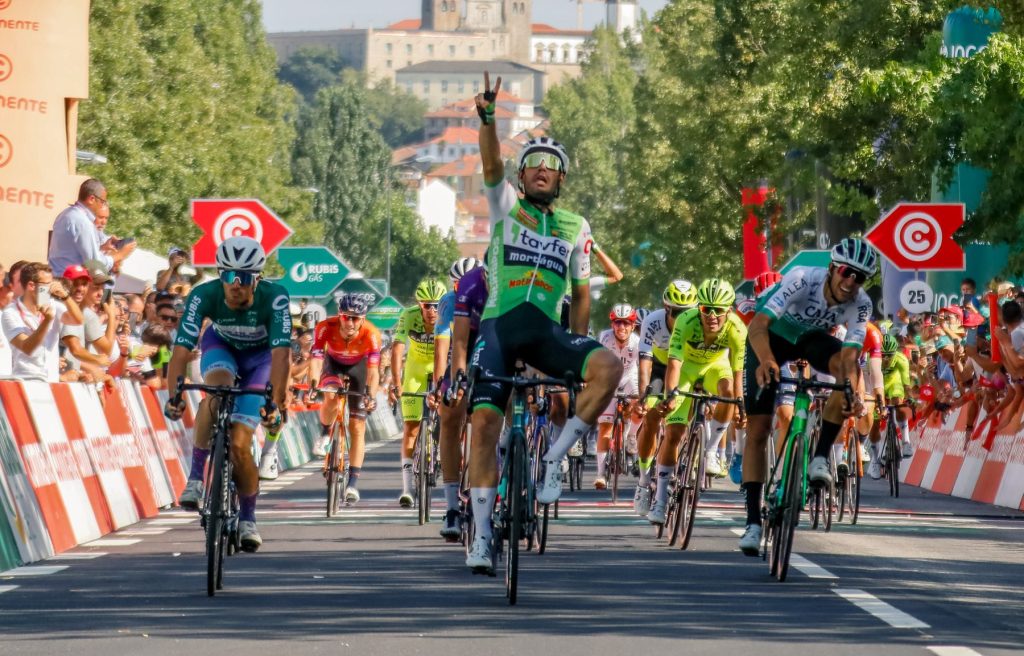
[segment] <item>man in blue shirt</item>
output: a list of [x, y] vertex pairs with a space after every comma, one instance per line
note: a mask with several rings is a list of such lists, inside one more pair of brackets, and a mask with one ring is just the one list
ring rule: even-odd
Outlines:
[[103, 263], [107, 270], [111, 270], [135, 250], [135, 242], [130, 242], [119, 248], [114, 248], [111, 242], [101, 243], [96, 223], [97, 213], [108, 206], [106, 187], [97, 179], [87, 179], [80, 187], [77, 202], [60, 213], [55, 221], [48, 256], [49, 263], [53, 271], [65, 271], [69, 266], [82, 265], [89, 260], [95, 260]]

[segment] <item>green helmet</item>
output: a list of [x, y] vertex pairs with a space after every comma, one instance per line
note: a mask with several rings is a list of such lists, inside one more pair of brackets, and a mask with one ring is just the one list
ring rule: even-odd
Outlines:
[[695, 287], [688, 281], [679, 279], [671, 282], [666, 288], [663, 293], [662, 300], [665, 305], [672, 307], [685, 309], [694, 307], [697, 303]]
[[882, 354], [889, 355], [896, 353], [899, 349], [899, 342], [892, 334], [884, 334], [882, 341]]
[[716, 278], [712, 278], [703, 281], [697, 291], [696, 298], [698, 304], [716, 307], [731, 307], [735, 301], [735, 292], [731, 284], [723, 280]]
[[447, 288], [443, 283], [435, 279], [424, 279], [417, 287], [415, 291], [415, 297], [418, 302], [438, 302], [444, 294], [447, 293]]

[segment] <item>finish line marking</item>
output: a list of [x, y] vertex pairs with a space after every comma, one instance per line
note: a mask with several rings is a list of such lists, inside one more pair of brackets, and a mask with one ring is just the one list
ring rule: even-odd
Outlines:
[[800, 555], [795, 553], [791, 553], [790, 560], [791, 565], [810, 578], [819, 579], [838, 579], [839, 577], [833, 574], [824, 568], [817, 565]]
[[937, 656], [981, 656], [980, 653], [970, 648], [962, 646], [930, 646], [926, 648]]
[[871, 594], [859, 589], [838, 588], [832, 590], [836, 594], [895, 628], [929, 628], [929, 625], [901, 611]]

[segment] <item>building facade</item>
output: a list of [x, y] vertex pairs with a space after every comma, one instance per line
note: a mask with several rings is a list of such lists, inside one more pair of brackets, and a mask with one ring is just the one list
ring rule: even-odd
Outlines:
[[429, 61], [396, 70], [395, 84], [400, 88], [425, 101], [430, 111], [437, 110], [456, 101], [481, 92], [483, 72], [486, 68], [493, 80], [499, 75], [502, 79], [502, 89], [535, 105], [540, 104], [546, 90], [544, 71], [510, 61], [492, 61], [467, 60], [463, 61]]

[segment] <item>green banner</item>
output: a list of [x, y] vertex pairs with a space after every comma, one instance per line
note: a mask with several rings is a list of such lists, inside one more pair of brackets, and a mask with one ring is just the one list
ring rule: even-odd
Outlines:
[[802, 250], [795, 255], [781, 267], [780, 273], [784, 275], [792, 268], [798, 266], [827, 267], [831, 261], [831, 252], [828, 250]]
[[283, 247], [277, 250], [278, 259], [285, 271], [285, 275], [277, 281], [286, 288], [291, 296], [305, 298], [318, 298], [328, 296], [343, 281], [351, 270], [342, 260], [326, 247], [316, 246], [314, 247]]
[[361, 278], [348, 278], [340, 284], [335, 293], [336, 296], [342, 293], [353, 294], [364, 300], [368, 308], [373, 308], [385, 298], [385, 294], [374, 286], [371, 281]]
[[367, 317], [379, 330], [384, 331], [392, 330], [395, 327], [404, 308], [397, 300], [389, 296], [380, 301], [377, 305], [370, 310]]

